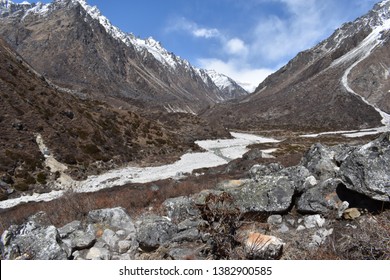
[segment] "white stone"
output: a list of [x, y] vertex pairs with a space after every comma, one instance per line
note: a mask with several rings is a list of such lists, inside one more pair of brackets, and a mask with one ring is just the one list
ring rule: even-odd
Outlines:
[[318, 214], [316, 215], [312, 215], [304, 217], [304, 223], [305, 227], [309, 229], [309, 228], [313, 228], [317, 227], [322, 228], [325, 223], [326, 220], [319, 215]]

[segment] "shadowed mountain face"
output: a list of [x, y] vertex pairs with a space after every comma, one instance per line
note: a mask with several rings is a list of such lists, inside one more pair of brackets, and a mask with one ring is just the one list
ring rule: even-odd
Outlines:
[[225, 100], [248, 94], [237, 83], [229, 83], [228, 77], [224, 76], [226, 83], [217, 86], [213, 79], [203, 70], [192, 67], [189, 63], [164, 49], [158, 42], [151, 38], [143, 40], [121, 31], [115, 27], [94, 7], [88, 6], [86, 2], [81, 0], [59, 0], [47, 5], [39, 4], [15, 4], [9, 1], [3, 1], [0, 5], [0, 34], [38, 71], [57, 84], [79, 91], [99, 99], [110, 100], [118, 98], [127, 102], [121, 106], [130, 104], [148, 111], [155, 109], [171, 112], [180, 112], [197, 113], [210, 106]]
[[239, 102], [217, 106], [205, 114], [210, 117], [223, 119], [226, 126], [238, 128], [255, 128], [259, 129], [278, 128], [289, 130], [343, 130], [376, 127], [381, 126], [382, 117], [390, 112], [390, 71], [390, 10], [390, 1], [385, 1], [380, 4], [376, 5], [371, 12], [353, 22], [345, 24], [330, 37], [311, 49], [300, 53], [286, 65], [259, 85], [254, 94], [248, 96]]
[[[92, 173], [96, 173], [100, 169], [111, 168], [128, 162], [143, 163], [153, 163], [157, 161], [171, 161], [178, 158], [181, 154], [190, 149], [196, 149], [191, 138], [172, 132], [159, 123], [145, 119], [137, 114], [124, 110], [114, 108], [104, 103], [90, 100], [83, 100], [53, 85], [38, 73], [17, 54], [13, 51], [10, 46], [0, 39], [0, 125], [1, 129], [0, 138], [0, 183], [6, 183], [12, 185], [11, 191], [24, 191], [45, 185], [46, 179], [55, 175], [44, 167], [44, 157], [40, 151], [36, 141], [37, 135], [41, 135], [44, 142], [55, 159], [70, 166], [69, 173], [76, 178]], [[0, 193], [0, 199], [4, 199], [9, 190], [4, 190], [1, 184]]]

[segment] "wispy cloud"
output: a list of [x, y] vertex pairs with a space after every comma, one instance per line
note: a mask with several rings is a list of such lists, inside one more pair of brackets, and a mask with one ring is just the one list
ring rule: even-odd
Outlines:
[[220, 38], [222, 35], [218, 29], [214, 28], [210, 28], [200, 27], [198, 24], [183, 17], [181, 18], [177, 18], [171, 21], [166, 29], [167, 32], [179, 31], [183, 31], [187, 32], [193, 36], [196, 37], [209, 39], [210, 38]]
[[300, 51], [313, 46], [317, 42], [328, 32], [336, 26], [335, 22], [329, 14], [330, 10], [330, 5], [328, 1], [308, 0], [268, 0], [273, 2], [277, 2], [285, 6], [286, 15], [282, 17], [274, 15], [271, 15], [258, 21], [254, 29], [253, 36], [254, 40], [251, 45], [251, 50], [258, 53], [258, 55], [271, 62], [278, 62], [284, 59], [290, 58], [295, 55]]

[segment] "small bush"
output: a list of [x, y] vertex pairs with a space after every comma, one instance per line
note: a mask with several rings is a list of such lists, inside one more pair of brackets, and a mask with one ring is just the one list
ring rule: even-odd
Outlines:
[[89, 155], [93, 155], [99, 153], [100, 153], [100, 151], [98, 147], [96, 145], [92, 144], [87, 144], [82, 146], [81, 145], [81, 150], [82, 148], [83, 152]]
[[29, 190], [29, 185], [27, 183], [23, 182], [19, 183], [18, 183], [13, 186], [15, 190], [19, 191], [24, 192]]
[[230, 194], [226, 193], [219, 194], [221, 195], [210, 194], [206, 197], [204, 205], [198, 206], [202, 217], [208, 223], [202, 226], [200, 230], [209, 234], [210, 234], [212, 242], [212, 250], [211, 255], [218, 259], [231, 259], [235, 249], [239, 243], [236, 240], [236, 232], [240, 225], [241, 212], [234, 204], [234, 199]]
[[40, 184], [45, 184], [47, 183], [46, 179], [47, 181], [47, 177], [45, 173], [41, 172], [37, 174], [37, 177], [36, 181]]

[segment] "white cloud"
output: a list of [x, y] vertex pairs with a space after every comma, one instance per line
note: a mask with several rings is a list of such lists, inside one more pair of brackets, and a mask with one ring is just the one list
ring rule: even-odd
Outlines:
[[196, 37], [200, 37], [209, 38], [218, 37], [220, 33], [219, 32], [217, 29], [212, 29], [200, 28], [196, 28], [192, 30], [191, 29], [192, 34]]
[[174, 20], [170, 23], [168, 28], [166, 28], [166, 31], [170, 32], [175, 31], [183, 31], [188, 32], [193, 36], [201, 38], [219, 38], [222, 36], [219, 30], [215, 28], [207, 28], [201, 27], [197, 24], [185, 18], [179, 18]]
[[283, 5], [285, 10], [284, 17], [272, 15], [260, 20], [254, 28], [253, 35], [254, 40], [251, 45], [251, 52], [257, 52], [259, 56], [270, 62], [278, 62], [290, 59], [299, 52], [308, 48], [312, 47], [337, 27], [340, 25], [340, 19], [333, 10], [334, 1], [304, 0], [266, 0], [269, 2], [277, 2]]
[[228, 76], [235, 80], [239, 84], [246, 90], [249, 92], [253, 92], [256, 88], [264, 79], [276, 70], [265, 68], [252, 68], [248, 65], [242, 65], [240, 60], [229, 60], [227, 63], [219, 59], [211, 58], [206, 59], [204, 58], [198, 60], [198, 63], [201, 68], [207, 69], [211, 69]]
[[[211, 50], [208, 54], [201, 55], [197, 59], [197, 66], [208, 69], [213, 69], [235, 79], [246, 89], [251, 91], [270, 74], [286, 63], [299, 52], [312, 47], [321, 40], [325, 39], [332, 32], [343, 23], [351, 19], [351, 7], [367, 6], [354, 1], [352, 2], [336, 0], [249, 0], [242, 2], [247, 12], [261, 8], [263, 4], [269, 4], [263, 7], [274, 6], [276, 12], [272, 14], [272, 8], [268, 15], [259, 13], [255, 20], [248, 22], [247, 29], [228, 34], [220, 29], [208, 28], [183, 18], [176, 22], [171, 30], [177, 31], [182, 30], [187, 31], [193, 36], [207, 39], [214, 38]], [[371, 2], [377, 0], [366, 0], [362, 2]]]
[[248, 48], [245, 43], [241, 39], [237, 38], [233, 38], [229, 40], [226, 43], [225, 49], [228, 54], [237, 55], [246, 56], [248, 52]]

